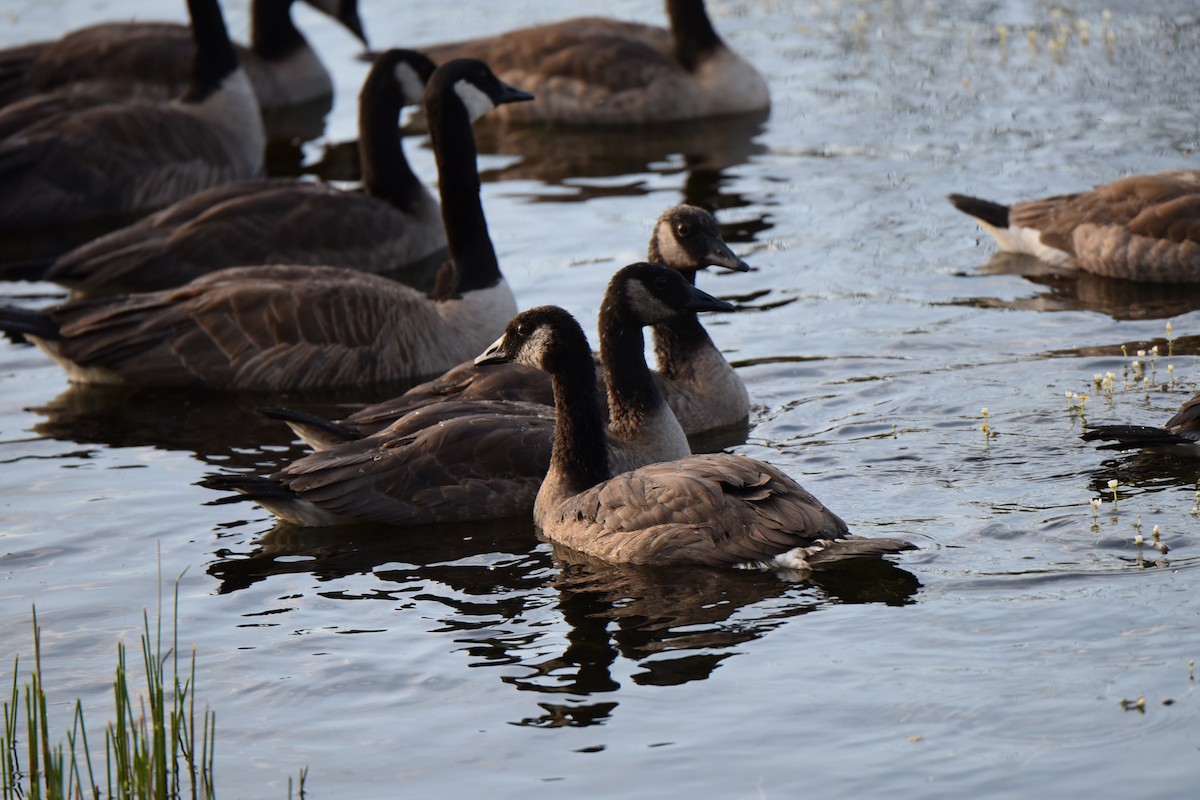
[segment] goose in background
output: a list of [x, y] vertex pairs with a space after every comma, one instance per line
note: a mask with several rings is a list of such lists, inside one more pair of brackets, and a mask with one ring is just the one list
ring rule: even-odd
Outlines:
[[[192, 37], [187, 25], [161, 22], [100, 23], [73, 31], [58, 39], [0, 50], [0, 106], [37, 94], [65, 91], [101, 94], [110, 98], [135, 97], [159, 100], [173, 99], [187, 89], [191, 77]], [[251, 0], [251, 40], [250, 47], [234, 46], [264, 113], [333, 95], [333, 83], [321, 61], [293, 22], [290, 11], [294, 0]], [[306, 0], [312, 7], [334, 18], [366, 45], [366, 39], [355, 0]]]
[[[652, 328], [659, 371], [655, 376], [658, 387], [688, 436], [747, 424], [750, 400], [743, 382], [712, 341], [695, 313], [682, 313], [656, 323]], [[465, 399], [517, 400], [553, 406], [552, 384], [546, 372], [511, 363], [481, 368], [469, 360], [435, 379], [416, 386], [396, 398], [369, 406], [335, 423], [298, 410], [262, 409], [267, 416], [286, 421], [307, 444], [319, 450], [375, 433], [413, 410], [435, 403]], [[694, 286], [696, 271], [711, 265], [744, 272], [750, 268], [723, 240], [713, 215], [695, 206], [679, 205], [666, 210], [655, 223], [648, 249], [648, 261], [663, 264], [680, 272]], [[598, 367], [597, 379], [603, 391], [603, 370]]]
[[1072, 267], [1103, 276], [1134, 281], [1169, 283], [1200, 282], [1200, 170], [1182, 170], [1158, 174], [1130, 176], [1088, 191], [1007, 205], [958, 194], [948, 196], [957, 209], [975, 218], [978, 224], [994, 237], [1003, 251], [1028, 254], [1055, 265]]
[[235, 182], [200, 192], [131, 225], [94, 240], [60, 257], [44, 276], [84, 294], [158, 290], [179, 285], [224, 267], [272, 264], [343, 266], [387, 275], [422, 289], [432, 289], [432, 264], [445, 254], [446, 240], [438, 204], [407, 163], [398, 134], [398, 117], [404, 105], [419, 104], [435, 65], [421, 53], [390, 49], [376, 58], [360, 94], [358, 144], [363, 180], [362, 192], [342, 191], [322, 183], [285, 178]]
[[[231, 475], [213, 476], [203, 483], [210, 488], [241, 492], [237, 499], [254, 499], [283, 520], [301, 525], [335, 525], [357, 520], [409, 525], [499, 518], [528, 515], [549, 464], [554, 427], [553, 407], [516, 401], [462, 400], [429, 405], [406, 415], [378, 433], [303, 457], [267, 478]], [[606, 448], [610, 462], [624, 469], [689, 454], [687, 438], [650, 378], [644, 356], [642, 326], [699, 310], [733, 310], [733, 306], [693, 287], [678, 272], [662, 266], [640, 263], [621, 269], [609, 283], [599, 313], [600, 352], [608, 391], [609, 422], [598, 446]]]
[[442, 66], [430, 77], [424, 100], [444, 194], [443, 218], [452, 260], [451, 279], [429, 295], [382, 277], [344, 268], [277, 265], [226, 268], [172, 290], [72, 302], [42, 311], [0, 307], [0, 330], [23, 333], [66, 369], [76, 382], [207, 387], [221, 389], [280, 390], [410, 380], [444, 371], [493, 335], [516, 310], [516, 303], [498, 265], [483, 213], [471, 121], [496, 105], [527, 100], [532, 96], [499, 81], [482, 62], [461, 59]]
[[[782, 471], [764, 462], [729, 453], [696, 455], [637, 468], [614, 476], [603, 444], [604, 428], [602, 409], [596, 395], [591, 354], [581, 327], [564, 309], [544, 305], [517, 315], [501, 337], [477, 358], [480, 364], [509, 360], [548, 371], [554, 382], [556, 422], [550, 469], [535, 500], [534, 523], [547, 539], [585, 554], [612, 562], [645, 565], [695, 565], [763, 569], [804, 570], [852, 557], [877, 556], [914, 548], [902, 539], [867, 538], [851, 535], [843, 521]], [[646, 371], [643, 392], [657, 391]]]
[[1182, 404], [1179, 411], [1161, 427], [1130, 425], [1108, 425], [1094, 426], [1081, 435], [1084, 441], [1106, 441], [1111, 443], [1100, 445], [1099, 449], [1121, 450], [1140, 449], [1172, 455], [1195, 458], [1200, 455], [1200, 393]]
[[[0, 197], [0, 230], [68, 225], [148, 212], [214, 185], [255, 176], [262, 171], [265, 137], [257, 103], [229, 40], [217, 0], [188, 0], [195, 50], [189, 88], [177, 99], [166, 102], [131, 100], [106, 103], [82, 96], [73, 107], [51, 98], [47, 109], [54, 112], [35, 120], [28, 110], [47, 102], [37, 96], [0, 111], [0, 128], [10, 132], [0, 143], [0, 183], [6, 190]], [[17, 130], [4, 120], [10, 113], [23, 121]]]
[[587, 17], [510, 31], [495, 36], [420, 47], [438, 64], [449, 58], [472, 57], [486, 61], [502, 79], [526, 87], [539, 98], [524, 108], [506, 109], [500, 119], [522, 123], [562, 123], [576, 125], [639, 125], [685, 121], [767, 111], [770, 104], [767, 82], [751, 64], [729, 49], [713, 28], [702, 0], [666, 0], [670, 29], [597, 17]]

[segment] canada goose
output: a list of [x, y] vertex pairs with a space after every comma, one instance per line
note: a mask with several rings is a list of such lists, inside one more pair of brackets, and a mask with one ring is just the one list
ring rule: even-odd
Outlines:
[[[0, 51], [0, 106], [32, 95], [65, 90], [103, 94], [111, 98], [130, 97], [164, 100], [176, 97], [187, 88], [190, 79], [191, 35], [186, 25], [157, 22], [96, 24], [67, 33], [58, 40], [30, 44]], [[263, 112], [303, 103], [333, 94], [331, 78], [291, 18], [292, 0], [253, 0], [251, 4], [251, 42], [249, 47], [234, 45]], [[313, 7], [333, 17], [366, 44], [356, 0], [306, 0]]]
[[462, 60], [443, 65], [431, 77], [424, 96], [445, 201], [442, 212], [457, 283], [446, 293], [429, 295], [379, 276], [343, 268], [282, 265], [228, 268], [172, 290], [74, 302], [44, 311], [0, 308], [0, 329], [24, 333], [67, 369], [74, 381], [271, 390], [406, 380], [434, 374], [461, 360], [467, 350], [487, 340], [515, 311], [515, 300], [500, 271], [482, 211], [471, 120], [495, 105], [526, 100], [531, 96], [499, 81], [481, 61]]
[[437, 62], [456, 57], [474, 57], [486, 61], [503, 79], [529, 88], [539, 100], [521, 109], [506, 109], [501, 119], [524, 123], [550, 122], [583, 125], [633, 125], [681, 121], [765, 111], [770, 105], [767, 83], [755, 68], [727, 47], [712, 26], [702, 0], [666, 0], [670, 29], [595, 17], [587, 17], [510, 31], [496, 36], [420, 47]]
[[[431, 404], [410, 413], [374, 435], [308, 455], [266, 478], [215, 475], [204, 483], [211, 488], [237, 491], [255, 500], [286, 521], [307, 525], [333, 525], [361, 519], [399, 525], [501, 518], [529, 514], [540, 483], [549, 465], [554, 428], [554, 409], [542, 404], [491, 400], [459, 401]], [[609, 423], [598, 445], [607, 449], [609, 461], [625, 469], [689, 454], [686, 436], [650, 379], [644, 357], [642, 327], [676, 315], [701, 310], [729, 310], [734, 307], [694, 288], [677, 272], [659, 265], [640, 263], [621, 269], [610, 282], [599, 313], [600, 349], [608, 389]]]
[[1169, 454], [1192, 457], [1200, 456], [1200, 393], [1182, 404], [1179, 411], [1161, 427], [1130, 425], [1105, 425], [1092, 427], [1081, 436], [1084, 441], [1109, 441], [1112, 443], [1100, 445], [1100, 449], [1126, 450], [1131, 449], [1144, 449]]
[[1137, 281], [1176, 283], [1200, 281], [1200, 170], [1183, 170], [1158, 174], [1130, 176], [1080, 193], [1055, 196], [1008, 206], [958, 194], [948, 196], [957, 209], [976, 218], [981, 227], [995, 238], [1002, 250], [1029, 254], [1052, 264], [1072, 267], [1108, 277]]
[[[708, 336], [695, 313], [683, 313], [653, 325], [653, 334], [660, 372], [655, 376], [661, 392], [688, 436], [711, 430], [746, 423], [750, 401], [744, 384]], [[369, 406], [338, 422], [329, 422], [308, 413], [264, 408], [266, 415], [286, 421], [300, 437], [317, 450], [374, 433], [410, 412], [427, 404], [459, 399], [485, 398], [522, 401], [553, 405], [553, 390], [547, 373], [512, 363], [481, 368], [470, 360], [396, 398]], [[714, 218], [707, 211], [688, 204], [670, 208], [656, 220], [648, 249], [648, 260], [674, 268], [694, 285], [696, 271], [710, 265], [743, 272], [750, 268], [724, 243]], [[603, 371], [598, 368], [597, 378], [602, 384]]]
[[127, 227], [103, 236], [60, 257], [44, 276], [86, 294], [170, 288], [224, 267], [278, 263], [346, 266], [399, 278], [427, 289], [431, 282], [420, 268], [447, 245], [437, 202], [407, 164], [397, 131], [398, 115], [404, 105], [419, 103], [435, 65], [422, 54], [405, 50], [388, 50], [375, 60], [360, 94], [358, 143], [364, 183], [363, 192], [340, 191], [324, 184], [292, 179], [241, 181], [202, 191]]
[[[187, 0], [196, 47], [189, 87], [178, 99], [167, 102], [131, 100], [100, 104], [80, 100], [90, 107], [53, 113], [10, 134], [0, 144], [0, 183], [6, 188], [0, 199], [0, 229], [35, 228], [148, 212], [207, 187], [256, 175], [262, 170], [265, 137], [255, 98], [228, 39], [218, 0]], [[0, 129], [6, 128], [5, 116], [10, 113], [25, 116], [21, 102], [0, 113]], [[34, 96], [23, 102], [37, 104], [42, 100]]]
[[[510, 322], [503, 335], [477, 358], [480, 364], [511, 360], [551, 372], [557, 415], [550, 469], [535, 500], [534, 522], [546, 538], [591, 556], [614, 562], [650, 565], [687, 564], [764, 569], [802, 570], [847, 557], [880, 555], [914, 548], [911, 543], [898, 539], [874, 539], [852, 536], [843, 522], [782, 471], [764, 462], [728, 453], [700, 455], [649, 465], [613, 476], [602, 442], [603, 418], [596, 394], [588, 342], [575, 319], [559, 307], [543, 306], [521, 313]], [[647, 379], [643, 390], [653, 391], [654, 385]]]

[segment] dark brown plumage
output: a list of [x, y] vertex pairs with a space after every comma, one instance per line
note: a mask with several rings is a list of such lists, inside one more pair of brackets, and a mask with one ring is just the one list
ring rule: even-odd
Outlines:
[[291, 179], [242, 181], [202, 191], [140, 221], [88, 243], [59, 258], [45, 276], [85, 294], [156, 290], [172, 287], [225, 267], [271, 264], [306, 264], [347, 267], [385, 274], [426, 290], [433, 286], [432, 256], [445, 251], [446, 241], [438, 204], [408, 165], [397, 134], [397, 119], [404, 105], [419, 103], [434, 64], [415, 51], [389, 50], [377, 57], [360, 94], [359, 151], [365, 186], [362, 192], [341, 191], [323, 183]]
[[[181, 94], [189, 83], [192, 52], [191, 33], [186, 25], [158, 22], [100, 23], [70, 32], [56, 40], [33, 43], [0, 51], [0, 105], [7, 105], [30, 96], [52, 92], [91, 93], [104, 95], [111, 99], [135, 97], [165, 101]], [[254, 0], [251, 5], [252, 31], [250, 47], [234, 46], [247, 73], [261, 108], [268, 110], [313, 100], [333, 93], [331, 79], [290, 17], [292, 0]], [[357, 9], [357, 0], [311, 0], [310, 5], [336, 19], [365, 43], [365, 37]]]
[[[298, 524], [327, 525], [362, 520], [408, 525], [529, 515], [549, 462], [554, 430], [554, 408], [538, 404], [489, 400], [459, 401], [430, 404], [401, 418], [375, 434], [306, 456], [265, 479], [218, 475], [205, 483], [212, 488], [237, 491], [261, 503], [281, 518]], [[731, 306], [692, 287], [676, 272], [657, 265], [636, 264], [619, 271], [609, 283], [600, 313], [601, 352], [609, 390], [610, 424], [598, 443], [606, 458], [626, 468], [688, 454], [686, 437], [649, 378], [644, 359], [641, 327], [692, 308], [727, 309]]]
[[1031, 254], [1051, 263], [1070, 266], [1108, 277], [1139, 281], [1175, 283], [1200, 281], [1200, 170], [1182, 170], [1158, 174], [1130, 176], [1085, 192], [1061, 195], [1007, 206], [961, 195], [950, 195], [951, 202], [959, 209], [975, 217], [981, 226], [995, 237], [1002, 250]]
[[[464, 60], [442, 65], [430, 79], [425, 98], [442, 183], [449, 188], [442, 211], [457, 280], [452, 296], [432, 297], [394, 281], [353, 270], [325, 267], [267, 266], [224, 269], [173, 290], [71, 303], [43, 312], [55, 337], [34, 337], [35, 342], [61, 363], [76, 381], [238, 389], [284, 389], [418, 379], [445, 370], [491, 339], [515, 311], [515, 301], [499, 268], [481, 207], [471, 120], [495, 104], [529, 99], [529, 95], [500, 82], [481, 62]], [[0, 311], [0, 330], [6, 324]]]
[[0, 197], [0, 229], [33, 228], [113, 218], [154, 210], [210, 186], [254, 176], [261, 171], [265, 138], [256, 100], [232, 48], [216, 0], [188, 0], [196, 48], [188, 88], [178, 99], [167, 102], [129, 100], [103, 103], [91, 96], [65, 102], [33, 98], [0, 111], [0, 129], [9, 133], [0, 144], [0, 179], [6, 190]]
[[[750, 403], [744, 384], [713, 342], [694, 313], [685, 313], [652, 326], [659, 369], [656, 379], [660, 391], [688, 435], [746, 423]], [[516, 400], [553, 405], [553, 390], [547, 373], [512, 363], [481, 368], [469, 360], [395, 398], [367, 407], [334, 424], [300, 412], [273, 410], [269, 415], [286, 420], [303, 439], [318, 450], [374, 433], [414, 409], [445, 400], [482, 398]], [[663, 263], [681, 272], [694, 285], [696, 271], [710, 264], [741, 272], [749, 268], [724, 242], [712, 214], [694, 206], [682, 205], [669, 208], [656, 221], [649, 245], [648, 261]], [[603, 371], [597, 363], [596, 379], [603, 392]]]

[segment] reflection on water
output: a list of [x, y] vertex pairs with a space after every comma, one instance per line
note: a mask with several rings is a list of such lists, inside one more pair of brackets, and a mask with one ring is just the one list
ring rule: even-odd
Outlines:
[[1038, 311], [1096, 311], [1109, 315], [1115, 320], [1156, 319], [1178, 316], [1200, 308], [1200, 284], [1166, 284], [1140, 283], [1110, 278], [1079, 270], [1053, 266], [1029, 255], [998, 252], [976, 273], [967, 273], [963, 277], [982, 275], [1017, 275], [1049, 289], [1032, 296], [1007, 300], [984, 296], [958, 299], [945, 304], [975, 307]]
[[32, 428], [40, 437], [72, 442], [104, 444], [113, 447], [151, 446], [164, 451], [192, 451], [201, 461], [225, 468], [267, 473], [309, 452], [297, 442], [287, 426], [265, 418], [257, 409], [268, 406], [301, 406], [334, 418], [344, 416], [362, 403], [386, 398], [404, 387], [356, 388], [331, 392], [288, 394], [227, 393], [124, 386], [73, 384], [48, 403], [27, 409], [46, 417]]
[[[518, 690], [563, 697], [537, 701], [541, 713], [515, 721], [517, 725], [542, 727], [583, 726], [605, 722], [620, 705], [604, 696], [621, 688], [613, 666], [620, 658], [637, 664], [631, 680], [640, 685], [669, 686], [704, 680], [744, 645], [769, 633], [787, 620], [835, 603], [881, 603], [897, 606], [913, 602], [921, 582], [891, 561], [864, 559], [801, 576], [694, 568], [646, 568], [604, 563], [567, 549], [538, 543], [528, 518], [461, 526], [444, 525], [402, 529], [366, 525], [316, 529], [279, 525], [261, 536], [249, 552], [221, 549], [207, 571], [219, 582], [219, 593], [232, 593], [277, 575], [307, 573], [328, 586], [319, 595], [336, 600], [383, 599], [401, 602], [401, 613], [415, 601], [445, 608], [435, 630], [455, 636], [475, 666], [520, 667], [520, 674], [504, 674], [500, 681]], [[565, 635], [530, 621], [530, 611], [551, 605], [566, 625]], [[376, 590], [347, 592], [336, 587], [340, 578], [369, 574], [380, 582]]]

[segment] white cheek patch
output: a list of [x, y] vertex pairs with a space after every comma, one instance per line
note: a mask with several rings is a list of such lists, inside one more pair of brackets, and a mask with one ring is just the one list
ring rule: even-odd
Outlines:
[[694, 258], [686, 251], [675, 236], [673, 226], [667, 221], [661, 221], [658, 226], [655, 236], [660, 255], [664, 263], [676, 269], [693, 268], [699, 268], [705, 265], [698, 264]]
[[552, 329], [548, 326], [543, 325], [536, 328], [533, 332], [525, 341], [516, 355], [516, 361], [526, 366], [541, 368], [546, 354], [553, 348], [554, 338]]
[[455, 82], [455, 92], [463, 103], [472, 122], [476, 121], [484, 114], [495, 107], [495, 103], [490, 96], [466, 79]]
[[417, 104], [421, 99], [424, 91], [424, 83], [414, 68], [406, 62], [399, 62], [394, 69], [395, 79], [400, 88], [405, 105]]

